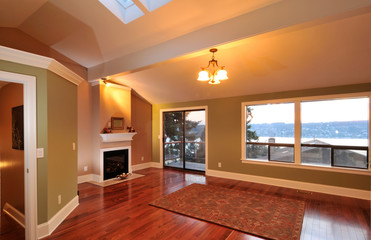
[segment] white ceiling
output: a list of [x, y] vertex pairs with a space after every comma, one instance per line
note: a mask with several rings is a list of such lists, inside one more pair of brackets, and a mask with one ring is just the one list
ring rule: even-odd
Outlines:
[[[370, 61], [370, 52], [371, 0], [357, 0], [349, 1], [327, 0], [318, 1], [308, 0], [230, 0], [226, 1], [204, 0], [174, 0], [154, 11], [149, 12], [135, 0], [144, 12], [144, 16], [125, 25], [97, 0], [25, 0], [21, 1], [7, 0], [0, 0], [0, 27], [12, 27], [17, 28], [88, 68], [89, 81], [109, 76], [114, 80], [130, 86], [152, 103], [176, 102], [291, 90], [369, 82], [371, 78]], [[196, 80], [199, 68], [206, 65], [211, 56], [207, 50], [212, 47], [218, 47], [219, 51], [215, 55], [220, 64], [225, 65], [230, 79], [215, 87]]]

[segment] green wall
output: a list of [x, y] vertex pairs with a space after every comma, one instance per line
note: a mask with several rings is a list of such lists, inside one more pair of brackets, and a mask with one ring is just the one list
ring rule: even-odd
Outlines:
[[[154, 162], [160, 162], [160, 141], [158, 137], [160, 134], [160, 110], [163, 109], [188, 107], [197, 106], [208, 106], [208, 169], [273, 178], [297, 181], [343, 187], [365, 190], [371, 190], [371, 177], [366, 175], [321, 171], [254, 164], [241, 162], [241, 103], [251, 101], [280, 99], [310, 96], [314, 96], [371, 91], [371, 84], [359, 84], [357, 85], [339, 86], [335, 87], [284, 92], [264, 94], [198, 101], [178, 103], [160, 104], [153, 105], [153, 111], [152, 158]], [[222, 162], [222, 168], [218, 168], [217, 163]]]
[[[48, 70], [0, 60], [0, 70], [10, 72], [34, 76], [36, 77], [37, 104], [37, 148], [44, 148], [44, 158], [37, 158], [37, 201], [38, 224], [44, 223], [51, 219], [55, 214], [77, 195], [77, 151], [72, 151], [72, 142], [77, 142], [77, 86]], [[57, 205], [57, 194], [62, 194], [62, 203]]]
[[[48, 130], [48, 206], [48, 219], [52, 218], [57, 212], [77, 195], [77, 150], [73, 150], [72, 144], [75, 143], [75, 149], [77, 149], [77, 86], [52, 72], [48, 71], [47, 76], [47, 102]], [[59, 193], [61, 196], [61, 205], [57, 202]]]

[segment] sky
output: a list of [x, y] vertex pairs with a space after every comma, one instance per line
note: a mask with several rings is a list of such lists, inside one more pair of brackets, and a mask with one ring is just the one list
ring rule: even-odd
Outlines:
[[205, 111], [203, 110], [199, 111], [191, 111], [186, 113], [189, 113], [186, 118], [192, 121], [202, 121], [198, 124], [203, 125], [205, 125]]
[[[301, 103], [301, 122], [304, 123], [325, 122], [344, 121], [355, 121], [368, 120], [369, 116], [369, 98], [355, 98], [353, 99], [330, 100], [322, 101], [310, 101]], [[285, 103], [283, 104], [253, 105], [252, 108], [252, 113], [253, 117], [252, 124], [269, 123], [279, 122], [290, 123], [294, 123], [294, 103]]]

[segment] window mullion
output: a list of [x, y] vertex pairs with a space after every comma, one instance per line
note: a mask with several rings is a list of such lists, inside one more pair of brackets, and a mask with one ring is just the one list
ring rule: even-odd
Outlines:
[[294, 102], [295, 106], [295, 124], [294, 122], [295, 135], [294, 156], [294, 164], [300, 165], [301, 163], [301, 105], [300, 107], [301, 102], [300, 101], [296, 101]]

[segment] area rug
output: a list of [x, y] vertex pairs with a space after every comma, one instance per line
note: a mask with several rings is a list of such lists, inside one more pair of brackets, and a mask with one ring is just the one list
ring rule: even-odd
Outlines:
[[133, 174], [125, 179], [120, 179], [116, 178], [108, 180], [105, 181], [101, 183], [93, 181], [88, 182], [102, 187], [105, 187], [113, 185], [127, 181], [142, 177], [145, 176], [140, 174], [135, 173], [131, 173]]
[[285, 240], [298, 240], [300, 237], [302, 223], [304, 214], [305, 202], [300, 200], [278, 197], [228, 189], [227, 188], [198, 184], [192, 184], [177, 191], [154, 201], [149, 204], [151, 205], [178, 213], [217, 224], [258, 236], [270, 239]]

